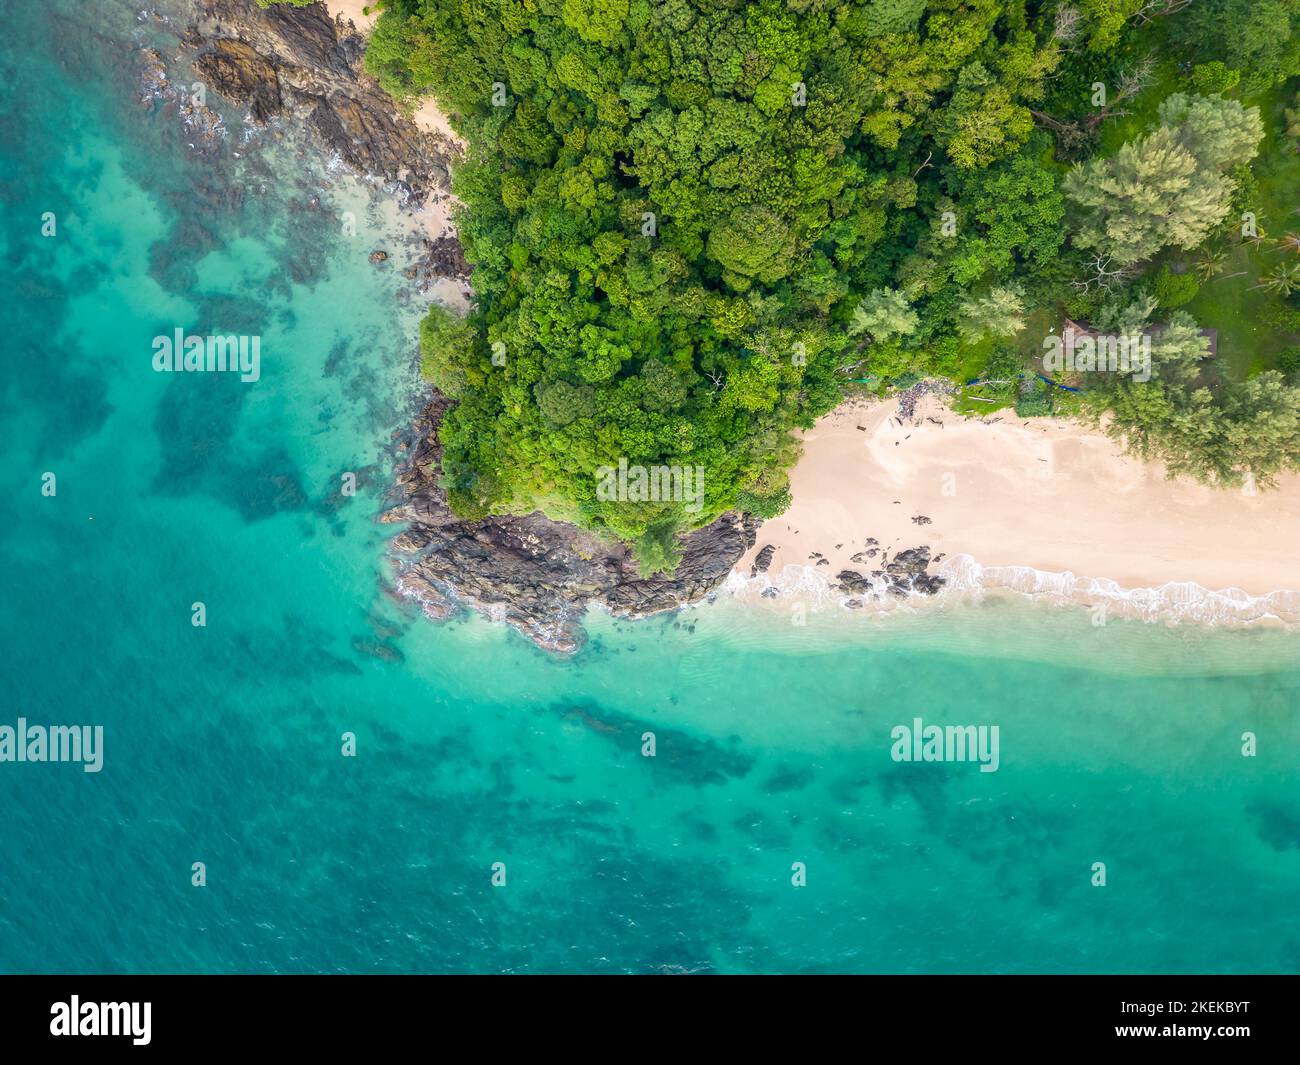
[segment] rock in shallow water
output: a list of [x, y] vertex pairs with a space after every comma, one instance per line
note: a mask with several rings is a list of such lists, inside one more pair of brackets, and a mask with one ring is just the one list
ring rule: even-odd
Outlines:
[[428, 616], [437, 616], [447, 604], [459, 604], [507, 623], [542, 648], [570, 654], [586, 640], [580, 619], [589, 605], [603, 606], [617, 616], [640, 617], [699, 601], [723, 581], [746, 549], [747, 527], [740, 517], [730, 513], [684, 539], [682, 561], [673, 575], [642, 578], [628, 546], [608, 543], [573, 525], [550, 520], [540, 513], [463, 521], [452, 514], [437, 479], [441, 450], [435, 431], [452, 403], [438, 394], [415, 422], [410, 457], [397, 473], [399, 502], [382, 515], [381, 521], [409, 524], [394, 544], [408, 557], [398, 560], [398, 589], [420, 601]]
[[183, 40], [197, 72], [211, 92], [246, 109], [249, 120], [260, 126], [283, 114], [296, 118], [348, 167], [361, 174], [380, 178], [403, 190], [410, 203], [422, 203], [431, 191], [449, 188], [449, 158], [432, 135], [406, 116], [363, 68], [364, 39], [351, 27], [334, 23], [321, 3], [298, 7], [281, 4], [264, 8], [249, 0], [204, 0], [196, 5], [196, 18]]
[[[880, 570], [876, 570], [868, 577], [855, 570], [842, 570], [836, 577], [841, 590], [851, 595], [862, 595], [873, 591], [902, 597], [912, 592], [928, 595], [935, 595], [946, 583], [945, 578], [927, 573], [931, 561], [929, 546], [923, 545], [901, 551]], [[853, 560], [858, 560], [860, 555], [855, 555]]]

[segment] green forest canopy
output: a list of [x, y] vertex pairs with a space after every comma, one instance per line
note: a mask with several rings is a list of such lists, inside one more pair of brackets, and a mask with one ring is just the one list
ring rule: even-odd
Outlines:
[[[789, 504], [787, 470], [798, 452], [793, 432], [834, 406], [855, 379], [878, 389], [928, 376], [1021, 370], [1036, 385], [1027, 353], [1064, 318], [1173, 331], [1170, 313], [1216, 273], [1188, 257], [1198, 247], [1223, 259], [1257, 190], [1249, 165], [1300, 66], [1300, 0], [1081, 0], [1075, 3], [975, 0], [388, 0], [368, 46], [368, 66], [399, 97], [434, 94], [470, 147], [455, 176], [461, 239], [473, 268], [477, 306], [466, 321], [433, 307], [422, 328], [423, 367], [436, 385], [459, 402], [443, 423], [444, 475], [453, 507], [464, 517], [537, 508], [639, 545], [645, 567], [672, 566], [674, 534], [735, 508], [770, 517]], [[1300, 392], [1268, 368], [1243, 381], [1218, 372], [1207, 351], [1156, 344], [1156, 377], [1144, 384], [1097, 373], [1086, 406], [1134, 449], [1211, 483], [1262, 482], [1300, 462]], [[628, 464], [702, 466], [704, 507], [599, 499], [597, 469]], [[1278, 329], [1299, 331], [1294, 290], [1277, 289]], [[1296, 151], [1283, 129], [1268, 129], [1270, 151]], [[1050, 402], [1019, 383], [1024, 410]], [[1102, 139], [1119, 129], [1126, 135], [1118, 150], [1103, 151]], [[1030, 315], [1046, 309], [1036, 338], [1024, 328]], [[1199, 332], [1185, 310], [1179, 327]]]

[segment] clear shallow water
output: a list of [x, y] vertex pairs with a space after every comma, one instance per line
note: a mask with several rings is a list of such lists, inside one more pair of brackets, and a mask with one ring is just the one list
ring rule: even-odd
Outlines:
[[[560, 662], [482, 620], [429, 626], [384, 595], [384, 528], [373, 521], [386, 481], [387, 443], [419, 399], [412, 346], [420, 299], [401, 302], [398, 274], [367, 264], [369, 249], [395, 246], [389, 216], [359, 186], [281, 148], [204, 160], [187, 151], [175, 120], [137, 107], [132, 42], [146, 34], [127, 4], [105, 3], [95, 34], [61, 17], [67, 5], [20, 7], [0, 48], [0, 184], [6, 293], [0, 323], [10, 357], [0, 390], [0, 540], [7, 566], [0, 622], [0, 720], [104, 725], [105, 769], [0, 763], [0, 969], [7, 971], [1293, 971], [1300, 967], [1300, 819], [1297, 636], [1089, 623], [1087, 615], [1002, 602], [875, 622], [820, 612], [796, 629], [782, 612], [724, 602], [637, 624], [595, 617], [588, 649]], [[152, 373], [150, 339], [175, 327], [262, 335], [261, 382]], [[893, 763], [889, 729], [920, 714], [927, 722], [1000, 726], [1001, 769]], [[356, 497], [338, 494], [342, 471], [362, 472]], [[41, 212], [57, 213], [58, 237], [39, 237]], [[342, 236], [338, 211], [360, 215], [356, 237]], [[1259, 757], [1241, 758], [1240, 735], [1258, 734]], [[190, 887], [191, 862], [206, 862], [208, 886]], [[357, 734], [357, 758], [340, 757], [342, 732]], [[41, 497], [42, 472], [58, 474], [58, 496]], [[190, 626], [193, 601], [207, 604], [207, 628]], [[794, 861], [807, 863], [808, 887], [790, 886]], [[1107, 887], [1089, 885], [1094, 861], [1107, 863]], [[643, 732], [656, 733], [657, 757], [640, 756]], [[508, 868], [504, 889], [488, 881], [496, 861]]]

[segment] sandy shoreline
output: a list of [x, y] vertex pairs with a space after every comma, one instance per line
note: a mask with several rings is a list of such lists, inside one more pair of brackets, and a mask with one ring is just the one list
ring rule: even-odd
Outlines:
[[[380, 11], [375, 0], [322, 0], [327, 12], [336, 21], [350, 21], [362, 36], [368, 36], [378, 19]], [[454, 131], [448, 119], [434, 98], [425, 98], [412, 116], [417, 125], [439, 138], [447, 141], [457, 153], [463, 155], [466, 147], [465, 143]]]
[[[804, 453], [791, 475], [793, 503], [787, 513], [762, 525], [756, 544], [736, 567], [730, 587], [745, 599], [774, 587], [781, 603], [792, 597], [844, 600], [848, 596], [829, 587], [846, 568], [868, 576], [887, 554], [926, 544], [939, 563], [930, 567], [949, 582], [938, 600], [1003, 588], [1064, 602], [1105, 604], [1117, 614], [1205, 621], [1248, 621], [1271, 618], [1300, 622], [1300, 476], [1286, 476], [1278, 489], [1249, 494], [1166, 480], [1163, 467], [1130, 459], [1106, 436], [1074, 422], [1020, 418], [1008, 410], [980, 420], [958, 416], [934, 398], [918, 404], [914, 423], [899, 420], [894, 402], [842, 406], [804, 435]], [[750, 580], [754, 558], [766, 544], [776, 547], [768, 571]], [[878, 542], [879, 553], [867, 559], [868, 537]]]
[[[925, 545], [936, 560], [929, 569], [947, 582], [937, 601], [1002, 589], [1055, 601], [1105, 605], [1119, 614], [1174, 620], [1249, 621], [1273, 618], [1300, 623], [1300, 476], [1285, 477], [1277, 490], [1253, 494], [1214, 491], [1187, 481], [1168, 481], [1162, 467], [1130, 459], [1103, 434], [1072, 422], [1024, 419], [1004, 410], [984, 419], [962, 418], [932, 398], [920, 404], [912, 421], [899, 420], [894, 402], [845, 405], [820, 420], [804, 437], [804, 454], [791, 475], [792, 507], [761, 527], [756, 545], [736, 565], [729, 588], [739, 598], [839, 602], [851, 597], [837, 588], [839, 572], [850, 569], [867, 577], [900, 551]], [[429, 240], [455, 236], [454, 196], [434, 195], [416, 214]], [[435, 100], [427, 99], [414, 111], [414, 120], [459, 155], [466, 149]], [[379, 15], [362, 0], [324, 0], [328, 12], [368, 35]], [[464, 313], [473, 294], [446, 282], [434, 297]], [[769, 545], [775, 549], [766, 573], [751, 574], [758, 551]]]
[[[412, 115], [417, 126], [432, 134], [437, 139], [444, 142], [449, 153], [463, 157], [466, 149], [465, 143], [453, 130], [448, 119], [434, 99], [424, 99]], [[434, 240], [457, 234], [451, 215], [461, 203], [449, 193], [441, 196], [433, 196], [416, 212], [429, 239]], [[374, 0], [323, 0], [327, 13], [336, 20], [350, 21], [363, 36], [367, 36], [378, 19], [380, 12]], [[455, 301], [462, 312], [471, 297], [465, 296]]]
[[[350, 21], [363, 35], [369, 33], [379, 16], [377, 0], [323, 0], [326, 9], [330, 16], [336, 20], [340, 18]], [[365, 9], [372, 4], [375, 8], [368, 14]]]

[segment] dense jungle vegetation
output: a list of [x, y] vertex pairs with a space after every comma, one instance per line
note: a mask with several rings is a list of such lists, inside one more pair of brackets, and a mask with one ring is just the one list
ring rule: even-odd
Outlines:
[[[798, 453], [795, 433], [852, 391], [889, 392], [930, 376], [953, 381], [957, 409], [982, 414], [1012, 403], [1023, 414], [1067, 413], [1101, 419], [1131, 449], [1212, 484], [1263, 484], [1300, 463], [1300, 100], [1300, 0], [496, 0], [387, 0], [368, 47], [369, 68], [400, 98], [434, 94], [470, 147], [455, 176], [461, 239], [473, 268], [477, 307], [465, 321], [434, 307], [421, 329], [424, 370], [458, 405], [443, 424], [444, 474], [453, 505], [464, 516], [537, 508], [634, 543], [646, 571], [674, 565], [679, 533], [732, 508], [772, 517], [789, 503], [787, 472]], [[1053, 382], [1041, 377], [1043, 341], [1068, 319], [1094, 330], [1145, 330], [1153, 341], [1153, 378], [1083, 371]], [[595, 470], [620, 462], [704, 467], [705, 507], [598, 499]]]

